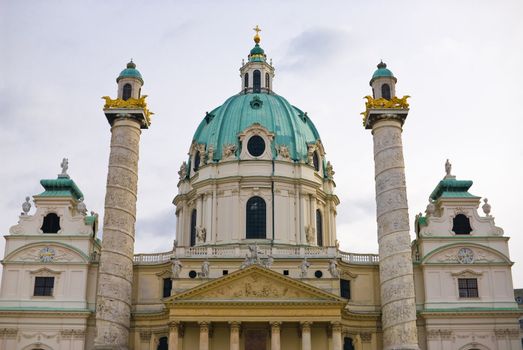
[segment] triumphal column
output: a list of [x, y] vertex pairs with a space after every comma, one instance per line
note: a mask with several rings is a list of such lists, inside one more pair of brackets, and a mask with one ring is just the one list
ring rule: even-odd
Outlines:
[[374, 96], [366, 96], [367, 101], [364, 116], [364, 128], [372, 130], [374, 146], [375, 176], [379, 253], [380, 283], [382, 311], [383, 350], [419, 349], [417, 336], [415, 298], [409, 229], [409, 220], [402, 144], [402, 128], [409, 110], [406, 96], [400, 99], [395, 94], [396, 79], [382, 61], [370, 81]]
[[99, 265], [96, 310], [96, 330], [95, 349], [128, 349], [133, 271], [134, 238], [135, 232], [139, 150], [141, 129], [147, 129], [150, 124], [150, 114], [145, 102], [146, 95], [140, 96], [143, 80], [132, 60], [117, 78], [118, 94], [116, 99], [104, 96], [105, 101], [104, 112], [111, 127], [111, 138], [109, 164], [106, 190], [102, 248]]

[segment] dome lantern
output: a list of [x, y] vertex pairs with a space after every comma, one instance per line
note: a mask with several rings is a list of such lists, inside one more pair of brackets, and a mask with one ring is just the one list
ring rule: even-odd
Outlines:
[[382, 61], [377, 65], [378, 69], [374, 72], [369, 84], [372, 88], [373, 92], [373, 96], [375, 99], [384, 98], [388, 100], [395, 96], [395, 85], [397, 81], [392, 72], [387, 68], [387, 64]]
[[265, 92], [269, 93], [272, 92], [272, 80], [274, 76], [274, 68], [271, 64], [267, 63], [267, 57], [264, 50], [260, 45], [261, 39], [259, 33], [261, 30], [258, 25], [253, 29], [256, 33], [253, 39], [255, 43], [255, 45], [250, 51], [247, 62], [240, 67], [240, 75], [242, 79], [242, 91], [245, 93], [256, 93]]
[[132, 98], [138, 99], [141, 95], [141, 87], [143, 86], [144, 82], [140, 72], [136, 69], [136, 65], [131, 58], [131, 61], [127, 64], [125, 69], [121, 71], [121, 72], [115, 81], [118, 83], [118, 98], [125, 100]]

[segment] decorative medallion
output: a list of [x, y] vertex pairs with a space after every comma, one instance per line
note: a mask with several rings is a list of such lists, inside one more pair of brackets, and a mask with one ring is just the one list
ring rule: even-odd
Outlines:
[[258, 96], [254, 96], [250, 103], [251, 108], [254, 109], [260, 109], [262, 107], [263, 103], [263, 102]]
[[462, 264], [470, 264], [474, 262], [474, 254], [472, 250], [468, 248], [461, 248], [458, 252], [457, 259], [458, 257], [458, 262]]
[[41, 262], [47, 263], [52, 262], [56, 254], [54, 249], [49, 247], [45, 247], [40, 250], [40, 258]]

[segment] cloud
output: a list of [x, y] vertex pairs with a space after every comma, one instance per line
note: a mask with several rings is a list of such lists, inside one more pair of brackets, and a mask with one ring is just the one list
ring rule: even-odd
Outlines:
[[335, 57], [340, 54], [340, 49], [343, 50], [348, 39], [348, 33], [342, 29], [320, 28], [314, 28], [303, 32], [297, 36], [290, 40], [287, 51], [279, 65], [279, 71], [301, 70], [306, 69], [309, 71], [315, 68], [315, 66], [323, 66]]

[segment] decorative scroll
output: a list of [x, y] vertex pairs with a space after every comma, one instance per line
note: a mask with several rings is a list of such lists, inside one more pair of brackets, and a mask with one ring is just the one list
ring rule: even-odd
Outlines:
[[371, 109], [408, 109], [410, 104], [406, 101], [410, 96], [406, 95], [401, 98], [394, 96], [390, 100], [383, 98], [375, 99], [370, 96], [363, 97], [367, 100], [366, 105], [366, 109], [363, 113], [359, 113], [363, 115], [363, 125], [367, 124], [366, 123], [370, 108]]
[[147, 122], [150, 123], [151, 117], [154, 113], [150, 111], [147, 107], [147, 103], [145, 101], [147, 95], [144, 95], [137, 99], [131, 98], [125, 100], [117, 98], [118, 99], [112, 99], [108, 96], [104, 96], [102, 97], [105, 101], [104, 109], [109, 109], [113, 108], [122, 109], [143, 109]]

